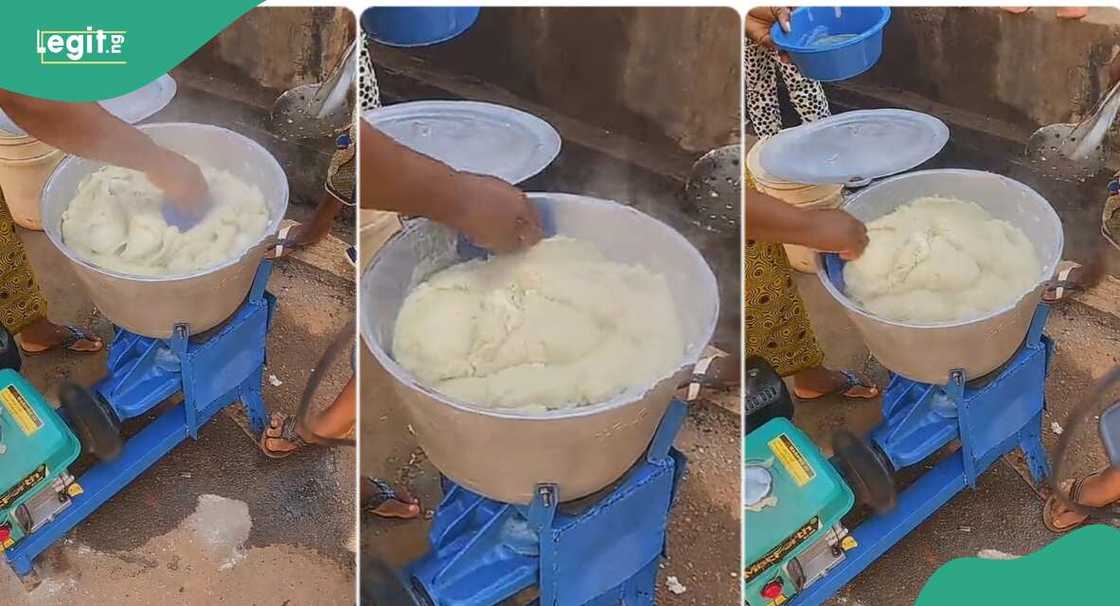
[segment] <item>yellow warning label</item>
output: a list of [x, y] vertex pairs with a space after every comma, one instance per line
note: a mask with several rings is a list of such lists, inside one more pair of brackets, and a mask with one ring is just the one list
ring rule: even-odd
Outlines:
[[772, 439], [768, 444], [771, 450], [789, 473], [799, 487], [803, 487], [815, 478], [815, 472], [787, 435], [783, 433]]
[[15, 541], [10, 538], [3, 542], [0, 546], [0, 551], [6, 550], [15, 544]]
[[784, 594], [780, 594], [771, 602], [771, 606], [780, 606], [788, 602], [788, 598]]
[[43, 426], [43, 422], [34, 411], [24, 397], [12, 384], [0, 390], [0, 400], [18, 425], [25, 435], [30, 436], [37, 432]]

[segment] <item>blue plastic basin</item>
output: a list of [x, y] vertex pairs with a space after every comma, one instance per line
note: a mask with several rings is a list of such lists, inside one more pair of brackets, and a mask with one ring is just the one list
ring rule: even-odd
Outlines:
[[791, 32], [785, 33], [777, 22], [773, 25], [771, 31], [772, 40], [777, 47], [788, 54], [793, 62], [806, 77], [821, 81], [838, 81], [854, 77], [870, 69], [881, 57], [883, 29], [891, 17], [889, 7], [841, 7], [839, 16], [835, 7], [803, 7], [792, 12], [790, 18]]
[[374, 7], [365, 10], [361, 16], [361, 25], [366, 35], [381, 44], [397, 47], [418, 47], [436, 44], [455, 38], [471, 27], [477, 19], [480, 11], [479, 7]]

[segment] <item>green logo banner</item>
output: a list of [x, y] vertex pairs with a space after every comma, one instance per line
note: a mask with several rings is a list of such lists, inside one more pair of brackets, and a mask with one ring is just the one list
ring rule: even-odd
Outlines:
[[194, 2], [166, 2], [147, 0], [107, 0], [95, 1], [65, 0], [60, 2], [8, 2], [2, 10], [5, 34], [0, 37], [0, 88], [36, 97], [65, 101], [93, 101], [111, 98], [136, 90], [178, 65], [236, 19], [258, 4], [261, 0], [209, 0]]
[[1120, 530], [1107, 525], [1094, 525], [1084, 527], [1058, 539], [1035, 553], [1015, 559], [999, 560], [968, 558], [953, 560], [936, 571], [920, 594], [915, 606], [954, 606], [1012, 604], [1019, 606], [1038, 606], [1054, 604], [1103, 604], [1118, 603], [1117, 590], [1109, 581], [1116, 575], [1117, 555], [1120, 551]]

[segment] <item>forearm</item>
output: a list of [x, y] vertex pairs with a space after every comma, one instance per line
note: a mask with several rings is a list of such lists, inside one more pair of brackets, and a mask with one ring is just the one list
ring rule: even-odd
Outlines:
[[405, 215], [426, 217], [444, 223], [456, 212], [454, 206], [458, 202], [453, 187], [454, 168], [409, 149], [371, 126], [363, 119], [360, 125], [361, 207], [398, 212]]
[[157, 145], [145, 134], [114, 116], [95, 103], [69, 103], [39, 99], [0, 90], [0, 105], [11, 119], [30, 135], [67, 153], [102, 162], [146, 172], [171, 152]]
[[752, 189], [748, 188], [746, 196], [746, 238], [753, 240], [804, 245], [808, 232], [809, 212]]

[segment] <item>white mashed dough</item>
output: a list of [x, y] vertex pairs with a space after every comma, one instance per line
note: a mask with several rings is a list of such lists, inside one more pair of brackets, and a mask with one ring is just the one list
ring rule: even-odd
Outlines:
[[591, 243], [560, 236], [546, 239], [525, 252], [466, 262], [437, 272], [408, 295], [397, 318], [393, 348], [395, 359], [427, 384], [444, 393], [481, 406], [527, 410], [565, 409], [604, 401], [634, 386], [645, 386], [670, 373], [680, 364], [685, 348], [680, 322], [666, 278], [645, 268], [609, 261]]
[[981, 316], [1015, 301], [1037, 285], [1042, 268], [1035, 248], [1022, 231], [1008, 222], [996, 219], [976, 203], [947, 198], [925, 197], [915, 200], [867, 224], [870, 243], [860, 258], [846, 264], [843, 274], [848, 295], [872, 313], [891, 320], [924, 323], [960, 321]]
[[183, 232], [165, 222], [161, 209], [166, 196], [149, 181], [143, 173], [120, 167], [106, 166], [85, 177], [78, 186], [76, 195], [63, 215], [61, 225], [63, 241], [85, 259], [103, 268], [131, 274], [156, 275], [184, 273], [217, 265], [244, 252], [260, 238], [268, 224], [268, 211], [261, 191], [228, 172], [200, 163], [201, 169], [209, 187], [213, 205], [200, 223]]

